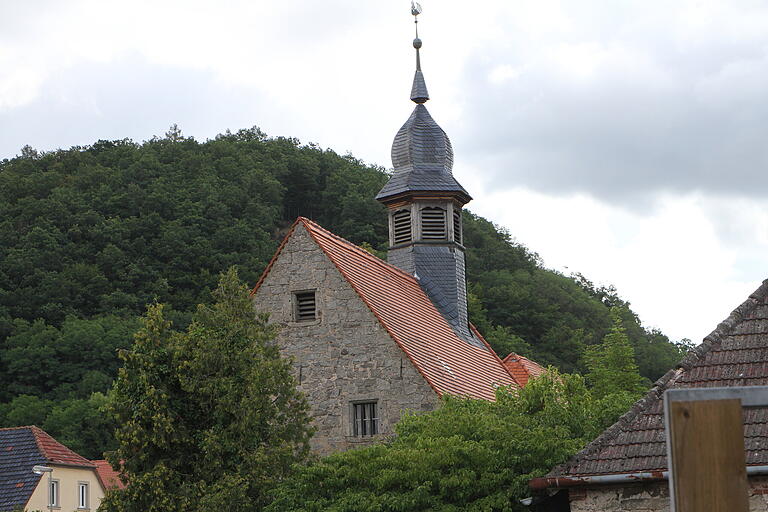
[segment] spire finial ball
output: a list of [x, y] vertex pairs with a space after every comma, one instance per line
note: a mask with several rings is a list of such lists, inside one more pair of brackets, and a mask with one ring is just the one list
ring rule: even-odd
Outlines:
[[417, 37], [413, 41], [413, 47], [418, 50], [419, 49], [422, 47], [422, 43], [421, 39]]

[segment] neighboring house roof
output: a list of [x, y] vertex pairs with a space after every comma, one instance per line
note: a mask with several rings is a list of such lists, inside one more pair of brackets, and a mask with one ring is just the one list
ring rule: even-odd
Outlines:
[[516, 380], [521, 386], [525, 386], [530, 379], [537, 377], [544, 373], [546, 370], [538, 364], [531, 360], [515, 353], [511, 353], [503, 359], [503, 363]]
[[66, 465], [82, 467], [96, 467], [89, 461], [62, 445], [42, 430], [34, 426], [0, 428], [0, 511], [12, 510], [26, 505], [41, 477], [32, 471], [32, 467], [36, 465]]
[[447, 394], [494, 400], [496, 386], [518, 386], [496, 354], [481, 337], [483, 347], [473, 346], [459, 338], [422, 289], [417, 279], [303, 217], [299, 217], [294, 224], [254, 289], [255, 294], [298, 225], [302, 225], [360, 297], [438, 395]]
[[121, 489], [125, 488], [125, 485], [122, 481], [118, 472], [114, 470], [108, 461], [104, 460], [93, 460], [92, 463], [96, 465], [96, 472], [100, 483], [105, 490], [116, 488], [117, 489]]
[[[661, 480], [661, 472], [667, 470], [665, 435], [663, 409], [663, 392], [671, 388], [742, 386], [768, 385], [768, 279], [758, 289], [673, 369], [656, 382], [650, 392], [594, 441], [564, 464], [555, 468], [545, 477], [531, 482], [532, 487], [568, 486], [568, 479], [597, 475], [651, 473]], [[753, 408], [744, 411], [746, 465], [768, 465], [768, 408]]]

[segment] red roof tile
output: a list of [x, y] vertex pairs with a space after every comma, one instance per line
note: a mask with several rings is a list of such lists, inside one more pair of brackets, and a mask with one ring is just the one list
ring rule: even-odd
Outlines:
[[449, 394], [495, 401], [495, 387], [518, 385], [497, 355], [480, 336], [485, 348], [475, 347], [459, 338], [422, 289], [415, 277], [379, 259], [361, 248], [326, 230], [308, 219], [301, 217], [296, 221], [254, 289], [253, 294], [258, 289], [296, 227], [302, 225], [361, 298], [386, 330], [438, 395]]
[[102, 486], [105, 490], [114, 488], [119, 489], [125, 488], [125, 485], [122, 481], [118, 472], [114, 470], [106, 460], [93, 460], [92, 463], [96, 465], [96, 470], [98, 478]]
[[503, 359], [503, 363], [516, 380], [521, 386], [525, 386], [530, 379], [537, 377], [544, 373], [545, 369], [533, 361], [525, 357], [514, 353], [511, 353]]
[[96, 467], [92, 462], [76, 453], [57, 441], [44, 431], [36, 426], [30, 427], [34, 435], [35, 440], [41, 453], [50, 463], [88, 467]]

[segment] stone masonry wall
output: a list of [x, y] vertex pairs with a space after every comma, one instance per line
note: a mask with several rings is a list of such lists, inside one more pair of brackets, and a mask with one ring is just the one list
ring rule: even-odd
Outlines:
[[[282, 325], [278, 340], [283, 354], [293, 358], [295, 375], [301, 390], [307, 395], [317, 431], [312, 441], [312, 450], [322, 455], [377, 441], [393, 433], [393, 427], [405, 409], [419, 412], [433, 410], [438, 404], [438, 397], [338, 270], [314, 241], [303, 226], [299, 223], [254, 297], [254, 306], [257, 311], [269, 313], [271, 321]], [[352, 435], [352, 402], [377, 400], [380, 434], [371, 438], [357, 438]], [[318, 319], [311, 322], [294, 322], [293, 292], [316, 290]]]
[[[572, 512], [616, 512], [620, 511], [645, 512], [669, 512], [669, 495], [667, 482], [659, 482], [621, 486], [608, 486], [597, 488], [571, 488], [569, 492]], [[768, 512], [768, 477], [754, 477], [749, 479], [749, 503], [751, 512]]]

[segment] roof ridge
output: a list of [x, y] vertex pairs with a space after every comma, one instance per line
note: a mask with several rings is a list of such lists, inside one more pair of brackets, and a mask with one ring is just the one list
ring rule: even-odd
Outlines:
[[[36, 426], [31, 426], [30, 429], [32, 432], [37, 446], [40, 453], [49, 463], [54, 464], [75, 465], [85, 467], [96, 467], [92, 462], [58, 441], [42, 429]], [[50, 454], [43, 443], [43, 437], [47, 442], [51, 442], [57, 445], [56, 448], [62, 448], [67, 457], [85, 462], [85, 464], [78, 462], [68, 462], [65, 460], [60, 460]]]
[[296, 221], [300, 221], [306, 225], [308, 224], [314, 229], [316, 229], [344, 244], [359, 254], [364, 256], [384, 268], [391, 272], [403, 275], [418, 282], [418, 279], [413, 275], [381, 259], [350, 241], [326, 229], [313, 220], [303, 217], [299, 217]]
[[737, 307], [708, 335], [704, 337], [702, 343], [693, 349], [676, 365], [656, 381], [645, 395], [636, 401], [629, 410], [625, 413], [613, 424], [604, 430], [599, 436], [589, 443], [580, 451], [563, 463], [554, 467], [547, 475], [548, 476], [554, 473], [564, 473], [570, 467], [574, 465], [584, 457], [594, 453], [603, 447], [605, 443], [617, 437], [623, 427], [636, 418], [649, 404], [652, 400], [660, 399], [670, 384], [676, 382], [680, 376], [708, 353], [713, 347], [721, 344], [724, 336], [730, 333], [734, 326], [759, 304], [759, 298], [768, 296], [768, 278], [761, 283], [761, 284], [744, 302]]
[[25, 425], [25, 426], [5, 427], [0, 427], [0, 431], [17, 430], [25, 429], [40, 428], [33, 425]]

